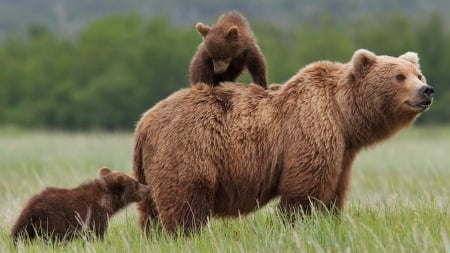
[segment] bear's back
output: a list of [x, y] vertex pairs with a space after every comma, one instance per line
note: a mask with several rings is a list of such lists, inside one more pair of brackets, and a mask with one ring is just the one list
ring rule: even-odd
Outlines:
[[[173, 125], [187, 125], [191, 128], [212, 126], [216, 123], [222, 124], [222, 127], [228, 127], [237, 123], [242, 115], [247, 115], [251, 114], [258, 116], [258, 111], [270, 111], [272, 95], [276, 90], [265, 90], [258, 86], [245, 84], [233, 83], [225, 83], [216, 87], [211, 87], [203, 83], [199, 83], [190, 88], [184, 89], [176, 92], [167, 98], [161, 101], [144, 113], [138, 124], [145, 125], [147, 129], [153, 127], [157, 129], [167, 128]], [[181, 129], [174, 129], [171, 132], [178, 130], [183, 131], [189, 131], [188, 126]]]

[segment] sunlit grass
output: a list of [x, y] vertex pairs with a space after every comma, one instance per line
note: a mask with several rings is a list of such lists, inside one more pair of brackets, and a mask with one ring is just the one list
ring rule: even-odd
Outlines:
[[386, 142], [362, 152], [354, 165], [352, 184], [346, 208], [339, 219], [325, 213], [318, 213], [307, 219], [297, 221], [293, 226], [284, 224], [275, 211], [276, 200], [252, 215], [231, 219], [213, 219], [199, 234], [188, 238], [168, 236], [156, 227], [148, 237], [142, 234], [137, 224], [136, 210], [133, 204], [113, 218], [103, 241], [86, 242], [79, 240], [63, 244], [45, 244], [39, 241], [15, 246], [9, 237], [10, 229], [26, 201], [46, 186], [73, 187], [86, 180], [96, 177], [100, 166], [108, 166], [114, 170], [120, 170], [131, 173], [132, 133], [106, 133], [72, 134], [57, 132], [0, 132], [0, 252], [204, 252], [450, 252], [450, 167], [450, 128], [413, 128]]

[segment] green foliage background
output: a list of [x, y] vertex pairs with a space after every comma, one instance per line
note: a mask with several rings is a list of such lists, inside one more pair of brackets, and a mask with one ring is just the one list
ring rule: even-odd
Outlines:
[[[10, 34], [0, 41], [0, 125], [12, 125], [27, 128], [43, 128], [77, 130], [96, 129], [133, 129], [135, 123], [143, 112], [174, 91], [188, 86], [188, 68], [190, 60], [201, 40], [192, 23], [181, 25], [172, 23], [170, 18], [163, 16], [148, 18], [136, 14], [108, 16], [87, 24], [76, 37], [63, 36], [42, 25], [32, 25], [24, 35]], [[349, 61], [354, 51], [359, 48], [366, 48], [378, 54], [399, 55], [409, 51], [419, 52], [422, 70], [428, 81], [437, 91], [435, 105], [418, 120], [424, 124], [441, 124], [450, 122], [450, 70], [450, 35], [443, 17], [438, 14], [423, 15], [419, 23], [402, 13], [392, 12], [379, 19], [359, 18], [350, 23], [337, 22], [333, 16], [325, 16], [297, 25], [286, 26], [277, 23], [249, 20], [267, 61], [269, 81], [273, 83], [282, 83], [308, 63], [324, 59], [343, 62]], [[252, 80], [245, 75], [243, 81]]]

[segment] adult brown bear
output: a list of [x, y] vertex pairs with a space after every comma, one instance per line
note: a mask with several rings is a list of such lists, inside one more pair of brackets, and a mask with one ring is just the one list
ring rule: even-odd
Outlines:
[[234, 216], [251, 212], [277, 196], [281, 196], [280, 207], [287, 215], [299, 211], [308, 213], [310, 205], [332, 207], [342, 210], [350, 178], [352, 163], [361, 149], [390, 137], [400, 129], [411, 124], [418, 115], [430, 107], [434, 94], [433, 88], [427, 85], [419, 67], [417, 54], [409, 52], [399, 57], [377, 56], [368, 50], [357, 50], [350, 62], [345, 64], [322, 61], [306, 66], [283, 85], [274, 89], [263, 90], [260, 86], [231, 83], [213, 88], [202, 84], [176, 92], [144, 113], [135, 130], [134, 172], [139, 182], [150, 185], [152, 196], [139, 204], [141, 226], [145, 228], [150, 222], [158, 217], [166, 231], [172, 232], [181, 227], [185, 233], [197, 229], [208, 220], [209, 216]]

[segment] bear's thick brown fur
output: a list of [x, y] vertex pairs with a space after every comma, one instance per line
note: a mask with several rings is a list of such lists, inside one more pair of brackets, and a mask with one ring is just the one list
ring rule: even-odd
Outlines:
[[430, 107], [435, 91], [427, 85], [419, 69], [417, 54], [409, 52], [399, 57], [377, 56], [369, 51], [361, 49], [355, 52], [351, 61], [345, 64], [323, 61], [307, 65], [283, 85], [274, 89], [264, 90], [258, 86], [233, 83], [214, 88], [201, 84], [176, 92], [147, 111], [138, 123], [135, 131], [134, 172], [138, 180], [152, 187], [152, 196], [138, 204], [141, 225], [144, 229], [158, 216], [167, 231], [174, 232], [179, 226], [186, 232], [197, 229], [208, 220], [209, 216], [234, 216], [251, 212], [277, 196], [281, 196], [280, 209], [287, 214], [310, 211], [310, 205], [342, 210], [350, 178], [352, 165], [356, 155], [363, 148], [388, 138], [402, 128], [411, 124], [419, 114]]
[[113, 172], [107, 168], [100, 169], [100, 177], [96, 180], [84, 183], [73, 189], [66, 189], [50, 187], [41, 192], [30, 199], [21, 213], [12, 230], [12, 236], [15, 241], [23, 239], [28, 240], [34, 239], [38, 236], [45, 240], [52, 239], [60, 240], [65, 239], [69, 240], [77, 236], [84, 234], [90, 238], [94, 235], [98, 238], [102, 238], [107, 227], [110, 217], [115, 213], [130, 203], [140, 201], [150, 194], [150, 189], [147, 185], [140, 184], [133, 178], [121, 172]]
[[243, 16], [236, 12], [231, 12], [221, 17], [213, 27], [209, 27], [201, 23], [197, 23], [196, 28], [202, 36], [204, 41], [200, 44], [191, 62], [190, 69], [190, 81], [192, 85], [201, 82], [214, 86], [219, 85], [220, 82], [229, 81], [235, 82], [246, 66], [253, 79], [253, 82], [266, 89], [267, 85], [266, 69], [264, 56], [259, 48], [248, 23]]

